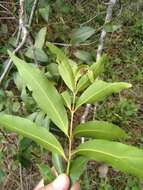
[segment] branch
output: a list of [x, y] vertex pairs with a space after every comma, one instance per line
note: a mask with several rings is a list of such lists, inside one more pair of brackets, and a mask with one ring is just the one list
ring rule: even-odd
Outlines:
[[84, 22], [81, 24], [79, 25], [82, 26], [88, 24], [90, 22], [100, 15], [102, 15], [106, 13], [105, 11], [103, 12], [102, 12], [99, 14], [94, 16], [88, 20]]
[[32, 24], [35, 12], [39, 2], [39, 0], [35, 0], [32, 7], [31, 13], [29, 19], [28, 26], [29, 28]]
[[[22, 36], [22, 40], [21, 41], [18, 45], [14, 50], [13, 52], [14, 54], [18, 52], [24, 45], [27, 39], [28, 33], [28, 31], [26, 27], [25, 21], [24, 6], [25, 0], [20, 0], [19, 2], [20, 6], [19, 11], [19, 28], [20, 34], [19, 33], [16, 41], [20, 41], [19, 40], [20, 35]], [[12, 61], [10, 58], [1, 76], [0, 77], [0, 86], [3, 81], [5, 77], [8, 73], [10, 70], [12, 66]], [[36, 8], [38, 4], [39, 0], [35, 0], [32, 7], [31, 13], [29, 18], [28, 27], [30, 27], [32, 25], [32, 21], [35, 13]]]
[[[104, 41], [106, 36], [106, 32], [104, 28], [103, 29], [100, 36], [99, 43], [97, 51], [96, 60], [98, 60], [101, 56], [104, 46]], [[108, 4], [108, 6], [105, 20], [105, 24], [106, 24], [111, 21], [112, 18], [113, 8], [116, 2], [116, 0], [110, 0]], [[85, 123], [85, 121], [88, 115], [91, 105], [89, 104], [87, 104], [84, 112], [81, 118], [81, 122], [84, 123]]]
[[[28, 32], [25, 26], [24, 19], [24, 0], [20, 0], [20, 4], [19, 15], [19, 27], [21, 28], [22, 34], [23, 35], [22, 40], [13, 52], [13, 53], [17, 53], [21, 48], [22, 46], [23, 48], [24, 43], [25, 43]], [[0, 78], [0, 84], [1, 84], [3, 80], [9, 71], [12, 65], [12, 60], [10, 59], [7, 64], [5, 68], [3, 73], [2, 74]]]
[[[87, 117], [89, 113], [91, 106], [91, 104], [87, 104], [83, 114], [81, 118], [81, 123], [85, 123]], [[84, 137], [81, 138], [81, 143], [84, 143]]]
[[[96, 60], [98, 60], [101, 56], [104, 46], [104, 41], [106, 36], [106, 32], [104, 28], [103, 29], [101, 33], [101, 35], [99, 41], [99, 47], [98, 45]], [[113, 8], [116, 2], [116, 0], [110, 0], [108, 4], [107, 12], [105, 20], [105, 24], [109, 23], [110, 22], [112, 18]]]

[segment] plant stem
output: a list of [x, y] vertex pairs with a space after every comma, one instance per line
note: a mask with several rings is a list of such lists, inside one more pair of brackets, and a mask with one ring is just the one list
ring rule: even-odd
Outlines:
[[69, 174], [71, 160], [72, 155], [71, 154], [72, 148], [73, 134], [72, 136], [73, 126], [73, 122], [75, 110], [75, 103], [76, 93], [73, 93], [73, 102], [71, 110], [71, 119], [70, 123], [69, 136], [69, 141], [68, 156], [67, 169], [66, 173], [67, 173], [68, 176]]

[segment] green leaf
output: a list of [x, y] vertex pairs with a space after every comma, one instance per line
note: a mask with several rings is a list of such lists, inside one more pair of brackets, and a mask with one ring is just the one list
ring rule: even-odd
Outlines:
[[105, 64], [108, 60], [108, 58], [106, 54], [103, 54], [97, 61], [90, 66], [90, 70], [92, 70], [94, 74], [94, 79], [96, 79], [104, 70], [104, 66]]
[[45, 54], [44, 50], [38, 48], [34, 48], [34, 51], [31, 47], [29, 48], [28, 48], [25, 54], [25, 56], [29, 58], [34, 60], [36, 58], [37, 61], [43, 62], [47, 62], [48, 61], [48, 57], [46, 53]]
[[70, 170], [70, 177], [72, 185], [78, 180], [79, 180], [80, 177], [86, 168], [86, 166], [88, 159], [85, 157], [82, 156], [78, 157], [76, 159], [72, 160]]
[[75, 87], [74, 81], [74, 77], [71, 66], [70, 67], [69, 60], [62, 51], [62, 50], [58, 48], [54, 45], [53, 44], [48, 42], [47, 45], [51, 52], [56, 55], [57, 59], [57, 61], [59, 64], [59, 72], [64, 81], [69, 88], [73, 91], [74, 91]]
[[63, 98], [65, 104], [69, 109], [70, 110], [71, 109], [72, 99], [72, 98], [67, 90], [63, 92], [61, 93], [63, 94], [61, 94]]
[[99, 80], [97, 80], [85, 90], [78, 100], [76, 105], [76, 109], [82, 105], [82, 104], [89, 103], [95, 103], [95, 102], [103, 100], [105, 98], [113, 93], [115, 93], [119, 92], [124, 89], [132, 87], [131, 86], [131, 84], [122, 82], [109, 83]]
[[81, 50], [77, 50], [74, 54], [76, 58], [80, 59], [81, 60], [87, 62], [92, 60], [92, 56], [89, 52]]
[[24, 82], [18, 72], [17, 72], [15, 73], [14, 74], [14, 78], [13, 76], [14, 82], [19, 91], [22, 91], [26, 86]]
[[76, 62], [71, 59], [68, 59], [70, 65], [74, 76], [74, 79], [76, 75], [79, 68]]
[[31, 47], [27, 49], [26, 53], [25, 54], [28, 58], [32, 59], [36, 59], [35, 58], [39, 61], [42, 62], [46, 62], [48, 61], [48, 57], [46, 53], [42, 49], [44, 45], [46, 37], [47, 28], [45, 27], [43, 27], [43, 29], [42, 27], [36, 36], [34, 47], [32, 49]]
[[48, 28], [44, 27], [43, 28], [42, 27], [36, 36], [35, 40], [35, 44], [34, 47], [40, 49], [42, 49], [44, 45], [47, 31], [47, 29]]
[[113, 124], [108, 122], [102, 121], [91, 121], [81, 124], [79, 124], [74, 130], [73, 134], [78, 137], [84, 137], [93, 138], [104, 139], [115, 140], [113, 139], [127, 138], [128, 136], [121, 128], [116, 125]]
[[8, 28], [7, 24], [1, 24], [0, 29], [0, 34], [7, 34], [8, 32]]
[[117, 142], [113, 142], [105, 140], [92, 140], [82, 144], [77, 148], [73, 154], [73, 155], [77, 154], [78, 155], [83, 155], [87, 157], [91, 160], [94, 160], [104, 162], [112, 166], [117, 169], [122, 170], [120, 171], [126, 172], [139, 177], [143, 178], [143, 150], [137, 148], [132, 146], [127, 145]]
[[50, 77], [51, 79], [59, 77], [60, 75], [59, 76], [58, 65], [55, 63], [51, 63], [46, 66], [48, 67], [46, 67], [48, 72], [45, 74], [50, 75]]
[[6, 174], [1, 168], [0, 171], [0, 183], [3, 183], [4, 179], [6, 175]]
[[120, 29], [121, 27], [121, 25], [113, 25], [110, 21], [108, 24], [107, 22], [104, 26], [104, 30], [109, 33], [115, 32], [116, 31]]
[[88, 74], [86, 74], [82, 76], [78, 82], [77, 86], [76, 90], [77, 88], [77, 92], [82, 91], [88, 87], [91, 83], [91, 81], [89, 79]]
[[55, 177], [52, 172], [49, 166], [45, 164], [39, 164], [37, 165], [41, 174], [43, 179], [44, 179], [44, 184], [46, 185], [52, 182], [55, 178]]
[[52, 156], [52, 162], [55, 168], [58, 173], [59, 174], [63, 173], [64, 169], [63, 171], [62, 157], [59, 155], [55, 153], [53, 153]]
[[30, 64], [28, 64], [24, 61], [20, 59], [14, 55], [10, 53], [10, 56], [12, 60], [16, 66], [21, 76], [27, 85], [28, 89], [33, 91], [32, 95], [35, 100], [39, 106], [58, 127], [67, 135], [68, 135], [68, 119], [66, 111], [63, 104], [62, 99], [60, 95], [57, 91], [56, 89], [51, 83], [39, 69], [35, 67]]
[[92, 70], [89, 70], [87, 74], [88, 74], [88, 77], [91, 83], [95, 82], [94, 81], [94, 74]]
[[71, 41], [73, 44], [77, 44], [85, 41], [89, 38], [95, 33], [95, 29], [91, 27], [85, 26], [81, 27], [77, 29], [74, 29], [72, 32], [71, 37]]
[[84, 64], [79, 65], [75, 62], [73, 60], [69, 59], [69, 62], [71, 66], [74, 76], [74, 78], [75, 86], [76, 86], [79, 79], [80, 78], [84, 75], [85, 75], [85, 74], [88, 70], [89, 66]]
[[[104, 65], [107, 61], [107, 55], [105, 54], [103, 54], [100, 59], [99, 59], [94, 63], [90, 66], [89, 71], [90, 72], [92, 71], [94, 76], [94, 80], [102, 73], [104, 69]], [[88, 71], [79, 81], [77, 85], [77, 91], [81, 91], [88, 87], [89, 85], [90, 83], [91, 85], [91, 80], [90, 82]]]
[[47, 7], [41, 8], [40, 7], [39, 12], [43, 19], [47, 22], [49, 21], [49, 20], [50, 6], [45, 6]]
[[65, 155], [63, 149], [58, 141], [48, 130], [43, 127], [41, 127], [37, 125], [31, 121], [27, 119], [16, 116], [1, 114], [0, 117], [0, 125], [10, 130], [19, 134], [32, 140], [36, 142], [40, 145], [46, 149], [61, 155], [65, 158]]

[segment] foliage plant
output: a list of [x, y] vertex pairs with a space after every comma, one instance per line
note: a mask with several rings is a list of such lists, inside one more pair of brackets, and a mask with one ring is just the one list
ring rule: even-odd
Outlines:
[[[130, 88], [131, 84], [123, 82], [106, 82], [98, 79], [98, 76], [102, 73], [104, 64], [107, 58], [105, 54], [97, 61], [90, 66], [84, 65], [85, 66], [78, 65], [64, 54], [62, 50], [50, 43], [46, 43], [51, 53], [55, 55], [58, 65], [58, 69], [61, 77], [65, 84], [66, 88], [62, 93], [58, 92], [52, 81], [48, 80], [44, 73], [37, 67], [27, 63], [9, 52], [11, 58], [19, 73], [27, 87], [40, 108], [63, 133], [65, 138], [66, 146], [64, 148], [55, 135], [53, 134], [47, 129], [35, 123], [28, 119], [17, 116], [4, 114], [0, 114], [0, 126], [17, 133], [23, 136], [31, 139], [52, 153], [52, 158], [53, 164], [58, 174], [65, 172], [70, 176], [71, 184], [78, 180], [83, 172], [87, 162], [90, 160], [95, 160], [100, 162], [104, 162], [119, 170], [143, 178], [143, 151], [135, 147], [118, 142], [118, 141], [128, 139], [128, 135], [126, 132], [116, 125], [105, 121], [90, 121], [76, 125], [74, 123], [74, 118], [75, 112], [81, 108], [86, 103], [94, 104], [99, 101], [103, 100], [111, 94], [119, 92], [124, 89]], [[44, 174], [47, 183], [54, 179], [52, 172], [48, 166], [43, 165], [39, 168]], [[81, 137], [85, 137], [86, 139], [84, 143], [78, 145], [76, 140]]]

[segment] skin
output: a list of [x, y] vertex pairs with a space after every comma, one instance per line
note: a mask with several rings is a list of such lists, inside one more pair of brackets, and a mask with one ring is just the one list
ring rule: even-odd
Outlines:
[[[54, 181], [46, 186], [44, 186], [43, 181], [43, 180], [38, 184], [34, 190], [69, 190], [70, 184], [70, 182], [69, 177], [65, 174], [61, 174], [61, 175], [57, 177]], [[76, 182], [72, 188], [70, 190], [79, 190], [80, 187], [78, 182]]]

